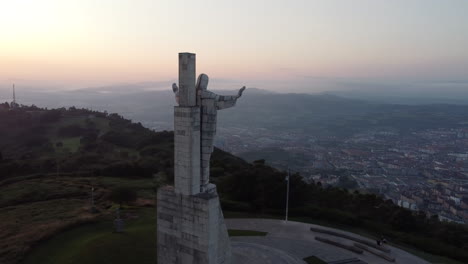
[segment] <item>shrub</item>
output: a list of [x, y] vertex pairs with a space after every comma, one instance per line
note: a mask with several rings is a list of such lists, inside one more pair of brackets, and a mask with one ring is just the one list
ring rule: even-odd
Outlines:
[[130, 203], [136, 201], [137, 197], [137, 195], [136, 191], [128, 187], [118, 187], [114, 189], [113, 189], [110, 194], [109, 199], [115, 203], [117, 203], [121, 206], [125, 203]]

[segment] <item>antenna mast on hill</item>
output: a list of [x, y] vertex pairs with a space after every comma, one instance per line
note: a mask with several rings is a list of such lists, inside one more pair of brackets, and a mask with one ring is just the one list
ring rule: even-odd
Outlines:
[[16, 104], [17, 106], [16, 101], [15, 86], [15, 84], [13, 84], [13, 89], [12, 87], [13, 94], [13, 98], [12, 107], [15, 108], [16, 108]]

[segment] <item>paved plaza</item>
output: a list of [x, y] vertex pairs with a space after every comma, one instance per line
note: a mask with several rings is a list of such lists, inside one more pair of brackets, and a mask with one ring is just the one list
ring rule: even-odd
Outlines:
[[[315, 236], [319, 236], [340, 242], [344, 244], [351, 245], [355, 242], [346, 239], [321, 233], [316, 233], [309, 230], [311, 226], [323, 229], [336, 231], [362, 239], [366, 239], [364, 237], [344, 231], [310, 224], [288, 221], [265, 219], [226, 219], [226, 223], [229, 229], [251, 230], [269, 232], [265, 237], [231, 237], [233, 260], [232, 264], [247, 264], [254, 263], [261, 264], [265, 263], [274, 264], [295, 264], [297, 263], [304, 264], [303, 258], [311, 256], [315, 256], [329, 263], [331, 262], [349, 259], [358, 259], [368, 264], [392, 263], [365, 251], [363, 254], [357, 254], [347, 250], [315, 240]], [[391, 252], [391, 256], [397, 260], [393, 263], [410, 264], [427, 264], [428, 262], [403, 250], [390, 246]]]

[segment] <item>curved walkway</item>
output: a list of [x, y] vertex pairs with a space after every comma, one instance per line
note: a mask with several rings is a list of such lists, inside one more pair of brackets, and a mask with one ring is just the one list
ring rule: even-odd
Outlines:
[[[385, 264], [392, 263], [367, 252], [362, 254], [358, 254], [324, 243], [315, 240], [315, 235], [325, 237], [346, 244], [352, 245], [354, 241], [330, 235], [310, 231], [310, 226], [341, 232], [362, 239], [368, 239], [359, 235], [341, 230], [315, 225], [297, 222], [268, 219], [226, 219], [226, 224], [229, 229], [251, 230], [268, 232], [267, 236], [261, 237], [231, 237], [233, 256], [233, 264], [256, 263], [261, 264], [265, 263], [278, 264], [301, 264], [305, 263], [302, 259], [309, 256], [315, 256], [327, 262], [357, 258], [368, 263]], [[397, 259], [395, 263], [406, 264], [425, 264], [430, 263], [424, 260], [398, 248], [389, 246], [391, 249], [391, 255]]]
[[262, 263], [283, 264], [303, 264], [304, 262], [300, 259], [296, 258], [281, 250], [271, 247], [263, 245], [260, 243], [252, 243], [236, 241], [231, 241], [231, 245], [233, 249], [234, 260], [233, 263], [236, 264], [257, 264]]

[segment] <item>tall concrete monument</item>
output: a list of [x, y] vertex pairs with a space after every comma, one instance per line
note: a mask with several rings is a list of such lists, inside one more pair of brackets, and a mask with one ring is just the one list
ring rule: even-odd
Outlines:
[[213, 150], [213, 143], [216, 132], [217, 111], [234, 106], [246, 87], [241, 88], [236, 96], [221, 96], [207, 90], [209, 77], [205, 74], [201, 74], [196, 83], [196, 56], [192, 53], [179, 53], [179, 86], [172, 84], [178, 106], [174, 106], [174, 139], [175, 143], [174, 156], [174, 187], [170, 186], [163, 187], [158, 190], [157, 203], [157, 222], [158, 264], [231, 264], [231, 254], [230, 243], [215, 185], [209, 183], [210, 156]]

